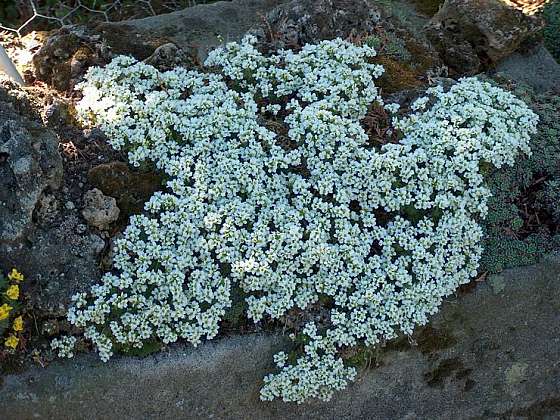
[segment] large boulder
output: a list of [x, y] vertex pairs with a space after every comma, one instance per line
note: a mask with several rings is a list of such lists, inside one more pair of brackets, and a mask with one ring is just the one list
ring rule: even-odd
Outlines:
[[497, 64], [495, 71], [499, 75], [515, 81], [532, 87], [538, 92], [546, 92], [551, 91], [560, 92], [560, 65], [543, 45], [539, 45], [534, 48], [524, 51], [519, 51], [514, 53]]
[[141, 42], [145, 45], [149, 44], [159, 46], [167, 42], [172, 42], [185, 51], [192, 51], [198, 58], [203, 59], [207, 52], [224, 42], [239, 40], [257, 22], [272, 9], [287, 0], [235, 0], [231, 1], [221, 1], [209, 4], [201, 4], [171, 13], [146, 18], [113, 23], [103, 23], [96, 28], [103, 38], [116, 54], [130, 53], [139, 59], [146, 59], [155, 49], [150, 52], [146, 48], [131, 52], [131, 46]]
[[361, 370], [356, 381], [346, 390], [339, 393], [328, 403], [314, 401], [300, 405], [279, 402], [263, 403], [258, 396], [263, 376], [273, 368], [272, 355], [284, 347], [285, 338], [279, 336], [247, 335], [210, 342], [197, 349], [176, 345], [165, 352], [145, 358], [117, 357], [104, 364], [90, 355], [81, 356], [76, 360], [58, 361], [44, 369], [37, 366], [24, 374], [7, 376], [0, 392], [0, 412], [7, 413], [13, 418], [103, 419], [107, 418], [140, 419], [331, 419], [554, 419], [560, 415], [560, 326], [559, 318], [560, 286], [560, 256], [553, 256], [538, 265], [504, 272], [501, 278], [493, 278], [447, 303], [429, 325], [419, 329], [412, 338], [393, 342], [372, 357], [369, 369]]
[[[0, 243], [13, 242], [22, 238], [29, 230], [33, 224], [33, 213], [45, 189], [58, 189], [61, 183], [63, 170], [61, 158], [58, 151], [58, 139], [52, 131], [43, 126], [37, 114], [32, 111], [24, 94], [9, 83], [2, 83], [0, 87]], [[24, 114], [21, 110], [28, 110]]]
[[522, 43], [539, 32], [544, 25], [542, 19], [536, 16], [529, 16], [499, 0], [447, 0], [432, 19], [426, 29], [430, 39], [439, 50], [445, 63], [453, 70], [462, 74], [473, 74], [488, 66], [501, 60], [519, 48]]

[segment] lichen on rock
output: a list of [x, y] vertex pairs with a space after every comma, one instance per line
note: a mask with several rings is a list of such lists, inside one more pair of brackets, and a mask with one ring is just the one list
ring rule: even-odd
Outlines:
[[529, 16], [499, 0], [447, 0], [430, 22], [427, 28], [427, 34], [444, 59], [447, 65], [460, 74], [475, 74], [506, 57], [514, 51], [526, 40], [535, 35], [543, 28], [544, 24], [541, 18], [537, 16]]
[[82, 211], [82, 214], [86, 221], [92, 226], [101, 230], [107, 230], [113, 222], [117, 221], [120, 211], [116, 203], [116, 199], [112, 197], [106, 196], [98, 189], [93, 189], [88, 191], [84, 195], [84, 207]]

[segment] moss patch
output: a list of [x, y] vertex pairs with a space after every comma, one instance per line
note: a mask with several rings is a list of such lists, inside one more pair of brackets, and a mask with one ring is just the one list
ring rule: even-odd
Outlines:
[[416, 71], [409, 65], [398, 61], [390, 57], [385, 56], [378, 58], [377, 62], [385, 67], [385, 73], [377, 80], [377, 84], [385, 94], [389, 94], [409, 89], [413, 89], [423, 84], [419, 79], [420, 72]]
[[418, 331], [417, 335], [415, 334], [416, 341], [418, 345], [418, 349], [424, 354], [428, 355], [451, 347], [456, 344], [457, 341], [450, 331], [443, 328], [436, 329], [431, 325], [427, 325]]
[[438, 67], [439, 59], [436, 53], [428, 48], [423, 42], [421, 38], [416, 38], [407, 30], [395, 27], [391, 29], [386, 29], [382, 27], [377, 27], [375, 34], [368, 36], [364, 42], [377, 50], [376, 63], [384, 66], [385, 70], [384, 74], [375, 83], [387, 94], [413, 89], [426, 83], [427, 79], [427, 72]]
[[430, 17], [434, 16], [438, 11], [441, 6], [444, 2], [444, 0], [413, 0], [413, 4], [418, 12]]

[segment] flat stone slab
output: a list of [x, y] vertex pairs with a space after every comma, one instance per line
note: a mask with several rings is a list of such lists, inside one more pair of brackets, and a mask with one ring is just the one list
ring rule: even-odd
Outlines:
[[133, 38], [157, 39], [166, 40], [175, 44], [186, 51], [195, 49], [203, 60], [207, 52], [226, 42], [239, 41], [248, 30], [263, 19], [265, 15], [275, 7], [288, 0], [233, 0], [198, 5], [174, 12], [145, 18], [112, 23], [101, 24], [98, 28], [104, 35], [111, 47], [115, 48], [118, 53], [122, 53], [119, 47], [120, 43], [124, 43], [124, 50], [130, 47], [130, 42], [135, 42]]
[[538, 92], [542, 92], [553, 91], [560, 92], [560, 65], [542, 44], [526, 52], [516, 52], [506, 58], [496, 66], [496, 72], [501, 75], [513, 80], [530, 86]]
[[9, 419], [256, 419], [463, 419], [512, 418], [553, 419], [560, 417], [560, 255], [548, 257], [538, 265], [506, 271], [501, 274], [502, 287], [496, 288], [481, 282], [475, 290], [449, 300], [430, 324], [416, 332], [413, 340], [398, 340], [381, 351], [374, 367], [361, 371], [356, 382], [328, 403], [314, 402], [298, 405], [279, 402], [267, 403], [259, 401], [258, 394], [263, 375], [272, 368], [272, 354], [283, 346], [281, 336], [246, 335], [207, 343], [196, 349], [175, 345], [169, 351], [142, 359], [118, 357], [103, 365], [90, 354], [71, 360], [53, 362], [47, 369], [33, 368], [23, 374], [5, 377], [0, 393], [0, 413], [9, 413]]

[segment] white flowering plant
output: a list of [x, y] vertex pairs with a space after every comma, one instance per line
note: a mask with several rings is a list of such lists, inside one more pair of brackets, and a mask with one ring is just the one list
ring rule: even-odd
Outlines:
[[[303, 47], [300, 52], [282, 51], [263, 56], [255, 46], [255, 38], [247, 37], [240, 43], [231, 43], [212, 52], [206, 61], [206, 72], [178, 68], [166, 73], [128, 57], [118, 57], [105, 68], [91, 68], [80, 87], [84, 96], [77, 109], [84, 122], [101, 126], [114, 148], [127, 150], [132, 165], [149, 161], [167, 176], [166, 187], [147, 202], [144, 214], [133, 216], [121, 239], [117, 240], [114, 267], [90, 293], [77, 295], [67, 317], [96, 345], [102, 360], [107, 360], [117, 346], [141, 347], [147, 341], [156, 339], [168, 344], [184, 338], [194, 345], [216, 336], [224, 313], [231, 304], [230, 289], [236, 284], [247, 296], [247, 316], [254, 321], [283, 318], [293, 308], [304, 311], [319, 303], [329, 312], [328, 323], [309, 320], [298, 333], [305, 338], [301, 355], [293, 361], [282, 351], [273, 357], [278, 369], [265, 377], [260, 398], [300, 402], [312, 397], [327, 400], [356, 376], [356, 369], [345, 364], [340, 350], [360, 344], [372, 346], [427, 323], [446, 297], [475, 276], [480, 258], [482, 232], [478, 221], [486, 215], [488, 194], [480, 166], [512, 164], [519, 152], [529, 153], [529, 138], [535, 131], [538, 117], [512, 94], [474, 78], [462, 79], [447, 91], [431, 87], [406, 116], [398, 116], [396, 104], [385, 104], [374, 83], [384, 69], [372, 62], [376, 50], [337, 39]], [[361, 122], [372, 105], [382, 106], [393, 115], [393, 129], [399, 132], [400, 141], [379, 146], [370, 141]], [[68, 345], [56, 342], [69, 355]]]

